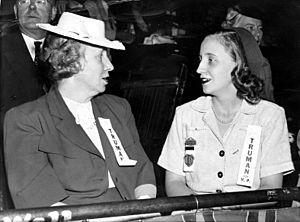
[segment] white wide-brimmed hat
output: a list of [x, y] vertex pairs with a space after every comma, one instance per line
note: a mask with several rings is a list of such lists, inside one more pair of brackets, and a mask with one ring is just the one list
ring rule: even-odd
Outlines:
[[105, 26], [103, 21], [74, 14], [75, 13], [64, 12], [61, 16], [57, 25], [55, 26], [51, 25], [47, 23], [38, 23], [37, 26], [43, 29], [56, 34], [73, 39], [87, 43], [103, 47], [122, 50], [126, 50], [124, 46], [121, 42], [117, 41], [112, 41], [106, 38], [105, 37]]

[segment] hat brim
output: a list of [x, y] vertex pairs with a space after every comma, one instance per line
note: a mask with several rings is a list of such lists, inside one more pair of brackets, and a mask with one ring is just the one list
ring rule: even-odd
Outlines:
[[107, 39], [101, 39], [89, 38], [83, 37], [73, 32], [70, 32], [60, 28], [60, 27], [55, 26], [45, 23], [39, 23], [36, 25], [40, 28], [50, 32], [55, 33], [62, 36], [73, 39], [90, 44], [95, 45], [102, 47], [110, 48], [120, 50], [125, 50], [125, 47], [121, 42], [117, 41], [111, 41]]

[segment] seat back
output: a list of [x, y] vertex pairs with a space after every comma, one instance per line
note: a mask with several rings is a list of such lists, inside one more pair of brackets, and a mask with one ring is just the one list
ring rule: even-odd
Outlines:
[[173, 77], [169, 77], [162, 79], [145, 79], [141, 78], [137, 79], [132, 78], [128, 81], [121, 84], [121, 89], [123, 92], [123, 97], [129, 101], [134, 115], [141, 142], [149, 158], [154, 164], [156, 174], [157, 184], [163, 186], [160, 187], [159, 196], [164, 196], [164, 172], [156, 164], [161, 152], [165, 140], [172, 122], [176, 106], [180, 104], [184, 90], [187, 74], [187, 68], [185, 64], [182, 64], [177, 75]]

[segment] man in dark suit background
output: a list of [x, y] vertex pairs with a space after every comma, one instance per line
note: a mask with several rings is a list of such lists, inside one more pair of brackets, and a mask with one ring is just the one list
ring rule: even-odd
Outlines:
[[[45, 73], [47, 72], [35, 59], [37, 50], [35, 48], [42, 48], [43, 43], [47, 32], [41, 29], [36, 26], [37, 23], [49, 23], [56, 15], [55, 0], [16, 0], [14, 7], [14, 12], [17, 20], [17, 24], [5, 31], [4, 36], [0, 38], [1, 44], [0, 77], [1, 78], [0, 85], [1, 94], [0, 107], [0, 140], [1, 144], [0, 161], [0, 176], [1, 180], [0, 187], [0, 192], [2, 189], [3, 207], [0, 203], [0, 209], [10, 208], [8, 201], [6, 186], [6, 182], [1, 178], [5, 178], [3, 168], [3, 122], [4, 116], [7, 110], [13, 107], [37, 98], [46, 93], [46, 82]], [[36, 44], [36, 40], [41, 43]]]

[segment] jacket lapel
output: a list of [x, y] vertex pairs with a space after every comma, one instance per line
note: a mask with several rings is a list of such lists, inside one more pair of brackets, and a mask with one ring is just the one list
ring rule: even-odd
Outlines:
[[107, 136], [106, 135], [102, 127], [101, 126], [98, 117], [107, 118], [105, 114], [107, 109], [106, 106], [99, 106], [94, 102], [96, 101], [92, 100], [92, 105], [95, 118], [96, 122], [96, 124], [99, 134], [100, 138], [104, 153], [106, 153], [105, 151], [106, 149], [104, 148], [111, 147], [112, 150], [112, 148]]
[[[10, 42], [8, 42], [11, 48], [6, 52], [8, 60], [12, 65], [11, 67], [16, 72], [14, 73], [19, 73], [24, 75], [24, 73], [27, 73], [31, 75], [34, 75], [35, 67], [25, 42], [21, 34], [21, 32], [16, 32], [10, 35], [10, 39], [7, 40]], [[21, 59], [15, 59], [17, 58], [23, 58]], [[28, 77], [23, 77], [26, 78]]]
[[98, 118], [101, 117], [106, 119], [110, 119], [112, 125], [115, 131], [118, 132], [119, 130], [119, 125], [121, 124], [116, 124], [115, 119], [116, 118], [111, 118], [110, 114], [111, 114], [110, 110], [108, 108], [107, 104], [104, 103], [106, 102], [102, 100], [101, 99], [102, 103], [98, 100], [92, 100], [92, 102], [93, 110], [96, 121], [96, 123], [101, 141], [103, 149], [104, 154], [106, 159], [110, 159], [107, 162], [111, 175], [114, 175], [114, 170], [118, 164], [117, 164], [114, 152], [109, 140], [104, 130], [101, 126]]
[[57, 89], [53, 89], [48, 93], [47, 97], [47, 101], [49, 106], [50, 112], [53, 117], [54, 123], [58, 131], [73, 143], [82, 149], [99, 156], [103, 158], [102, 156], [80, 125], [76, 124], [75, 119], [71, 113], [68, 109], [61, 96]]

